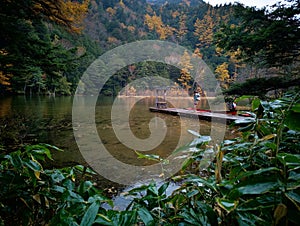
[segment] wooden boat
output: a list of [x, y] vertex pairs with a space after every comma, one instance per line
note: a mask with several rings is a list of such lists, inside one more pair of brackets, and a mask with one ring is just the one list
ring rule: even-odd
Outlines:
[[194, 109], [190, 108], [183, 109], [179, 108], [158, 107], [151, 107], [148, 109], [152, 112], [162, 113], [167, 114], [179, 116], [190, 117], [197, 117], [200, 119], [209, 121], [214, 120], [227, 121], [225, 122], [230, 123], [236, 120], [244, 120], [250, 117], [252, 116], [249, 114], [242, 115], [237, 113], [237, 111], [235, 112], [231, 112], [227, 111], [217, 112], [209, 110], [205, 110], [198, 109], [195, 111]]
[[249, 114], [239, 114], [237, 110], [231, 111], [214, 111], [203, 109], [183, 108], [185, 109], [177, 108], [169, 108], [167, 105], [166, 96], [167, 88], [157, 88], [156, 91], [155, 107], [151, 107], [148, 109], [152, 112], [155, 112], [168, 114], [187, 117], [197, 117], [200, 119], [211, 121], [212, 120], [218, 120], [224, 122], [230, 123], [237, 120], [245, 120], [246, 123], [248, 118], [252, 116]]

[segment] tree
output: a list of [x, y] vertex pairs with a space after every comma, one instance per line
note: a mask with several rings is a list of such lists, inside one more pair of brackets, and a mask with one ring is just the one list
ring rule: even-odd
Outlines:
[[[81, 24], [88, 6], [88, 1], [83, 1], [83, 3], [60, 0], [49, 0], [45, 1], [41, 0], [26, 0], [22, 1], [12, 0], [1, 0], [0, 17], [0, 71], [7, 79], [9, 77], [13, 83], [12, 86], [20, 88], [19, 85], [28, 87], [29, 83], [32, 91], [34, 86], [37, 86], [37, 90], [40, 90], [40, 85], [45, 82], [41, 79], [41, 75], [46, 74], [47, 82], [51, 81], [59, 74], [63, 73], [70, 64], [71, 56], [74, 52], [70, 49], [65, 49], [53, 34], [54, 28], [50, 22], [61, 25], [71, 32], [79, 32], [81, 29]], [[49, 85], [48, 88], [52, 89]]]
[[225, 62], [223, 63], [217, 67], [215, 71], [217, 79], [220, 83], [221, 87], [227, 89], [228, 87], [229, 82], [230, 78], [229, 72], [228, 69], [228, 63]]
[[178, 78], [178, 80], [185, 89], [187, 90], [192, 87], [190, 83], [192, 79], [191, 74], [191, 70], [193, 69], [193, 65], [191, 63], [191, 57], [187, 51], [185, 49], [185, 51], [182, 57], [181, 58], [180, 65], [182, 68], [180, 72], [180, 78]]
[[213, 40], [213, 33], [215, 25], [215, 23], [213, 17], [211, 16], [211, 12], [209, 9], [206, 14], [202, 20], [201, 21], [198, 17], [195, 22], [194, 27], [195, 27], [194, 34], [198, 39], [199, 43], [197, 45], [201, 47], [207, 47], [211, 45]]
[[172, 27], [164, 25], [164, 24], [162, 21], [161, 16], [157, 16], [155, 13], [153, 16], [151, 16], [148, 14], [146, 14], [145, 17], [145, 22], [144, 22], [148, 27], [150, 31], [155, 30], [159, 36], [160, 39], [165, 40], [167, 37], [172, 35], [174, 30]]
[[179, 28], [177, 32], [177, 35], [181, 42], [182, 42], [184, 36], [187, 34], [188, 30], [187, 26], [186, 25], [186, 20], [187, 16], [184, 14], [182, 15], [180, 15], [179, 20]]
[[261, 66], [278, 66], [289, 65], [299, 61], [300, 51], [300, 43], [299, 39], [300, 35], [300, 22], [298, 16], [300, 12], [300, 2], [297, 0], [287, 0], [288, 4], [277, 3], [268, 10], [267, 8], [260, 9], [245, 7], [239, 3], [235, 7], [236, 16], [237, 16], [241, 19], [241, 23], [236, 26], [228, 25], [224, 26], [219, 33], [215, 35], [216, 44], [228, 51], [234, 51], [241, 50], [242, 54], [244, 60]]

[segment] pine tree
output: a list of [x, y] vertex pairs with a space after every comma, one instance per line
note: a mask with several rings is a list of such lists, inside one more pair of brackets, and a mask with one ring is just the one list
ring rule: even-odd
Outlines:
[[220, 82], [220, 86], [223, 88], [227, 89], [229, 84], [230, 77], [228, 69], [228, 63], [225, 62], [220, 65], [218, 66], [217, 67], [215, 71], [217, 80]]
[[191, 70], [193, 69], [193, 65], [191, 63], [191, 57], [187, 51], [186, 50], [181, 58], [180, 63], [179, 65], [182, 67], [180, 73], [180, 78], [178, 78], [178, 81], [181, 83], [182, 87], [188, 90], [191, 88], [191, 84], [190, 84], [192, 79], [191, 74]]

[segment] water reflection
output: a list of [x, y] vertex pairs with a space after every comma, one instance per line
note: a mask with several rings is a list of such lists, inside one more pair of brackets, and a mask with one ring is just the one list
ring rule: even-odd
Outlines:
[[[194, 130], [203, 135], [209, 135], [211, 131], [211, 123], [206, 121], [198, 121], [198, 119], [188, 118], [182, 120], [176, 116], [153, 113], [148, 110], [150, 106], [154, 106], [155, 98], [143, 98], [129, 97], [114, 99], [112, 97], [99, 97], [95, 109], [95, 119], [98, 135], [105, 147], [113, 157], [120, 161], [130, 165], [143, 166], [152, 165], [154, 161], [138, 159], [134, 149], [129, 148], [120, 141], [116, 135], [111, 121], [112, 109], [112, 105], [114, 100], [125, 110], [129, 110], [130, 112], [128, 120], [132, 134], [139, 139], [147, 139], [151, 135], [149, 127], [150, 121], [157, 122], [158, 127], [161, 121], [154, 117], [158, 117], [164, 121], [166, 129], [166, 135], [158, 146], [148, 151], [142, 153], [147, 154], [157, 154], [166, 159], [178, 147], [190, 142], [194, 137], [186, 131], [189, 130]], [[65, 150], [63, 153], [54, 153], [55, 165], [60, 166], [79, 164], [86, 164], [78, 148], [74, 137], [72, 125], [72, 109], [73, 97], [31, 97], [18, 96], [0, 99], [0, 116], [1, 120], [5, 120], [5, 124], [9, 120], [13, 121], [17, 126], [6, 129], [21, 130], [20, 125], [26, 126], [22, 130], [23, 139], [15, 138], [19, 143], [36, 143], [43, 142], [55, 145]], [[169, 100], [170, 104], [185, 107], [192, 107], [192, 100], [185, 98], [176, 98]], [[201, 99], [201, 108], [207, 108], [207, 100]], [[88, 103], [91, 97], [80, 97], [84, 103]], [[226, 136], [231, 137], [231, 133], [228, 129]], [[5, 134], [0, 134], [1, 137]]]

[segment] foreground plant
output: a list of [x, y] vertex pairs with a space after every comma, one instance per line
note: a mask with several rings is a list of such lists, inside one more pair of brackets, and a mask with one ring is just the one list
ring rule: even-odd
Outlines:
[[[300, 146], [299, 142], [300, 136], [300, 101], [299, 94], [289, 94], [280, 99], [270, 102], [253, 100], [253, 108], [256, 112], [256, 117], [247, 120], [237, 121], [240, 126], [241, 136], [231, 140], [226, 140], [220, 144], [212, 144], [210, 138], [191, 131], [196, 136], [195, 140], [177, 151], [191, 152], [190, 156], [183, 165], [186, 174], [172, 178], [179, 182], [179, 187], [171, 194], [166, 193], [170, 182], [165, 182], [159, 185], [152, 183], [133, 189], [127, 193], [133, 197], [133, 201], [126, 210], [120, 211], [114, 210], [112, 200], [108, 199], [94, 185], [92, 181], [86, 180], [78, 180], [79, 176], [94, 173], [82, 166], [77, 166], [60, 169], [44, 169], [41, 163], [51, 158], [50, 149], [60, 150], [55, 147], [48, 145], [36, 145], [28, 146], [21, 150], [5, 155], [1, 155], [0, 178], [1, 183], [0, 198], [1, 213], [0, 225], [109, 225], [113, 226], [126, 225], [204, 225], [254, 225], [298, 225], [300, 217]], [[162, 173], [164, 173], [163, 164], [168, 164], [158, 156], [137, 154], [141, 158], [162, 162]], [[108, 204], [113, 208], [109, 209], [103, 208], [104, 203]], [[191, 165], [194, 171], [187, 171]]]
[[[171, 196], [166, 197], [162, 192], [153, 192], [166, 189], [163, 184], [158, 190], [153, 189], [153, 185], [144, 188], [143, 198], [134, 200], [133, 207], [147, 208], [147, 219], [153, 218], [152, 222], [160, 222], [164, 225], [262, 225], [298, 225], [300, 217], [300, 146], [299, 142], [300, 134], [299, 120], [300, 112], [300, 101], [299, 94], [290, 94], [280, 99], [270, 102], [255, 100], [252, 107], [256, 112], [256, 117], [242, 121], [237, 121], [236, 124], [240, 124], [241, 137], [230, 140], [225, 140], [221, 145], [212, 145], [209, 137], [202, 136], [192, 131], [192, 134], [197, 136], [194, 141], [180, 151], [191, 151], [191, 156], [184, 164], [184, 169], [188, 169], [189, 166], [198, 167], [198, 173], [190, 173], [173, 178], [182, 184]], [[159, 207], [160, 215], [156, 214]], [[213, 154], [213, 158], [208, 157]], [[163, 204], [159, 203], [163, 199]]]
[[78, 174], [89, 174], [93, 173], [82, 166], [77, 166], [59, 169], [44, 169], [41, 163], [47, 160], [52, 160], [50, 150], [62, 151], [54, 146], [44, 145], [35, 145], [27, 146], [23, 149], [0, 157], [1, 163], [0, 174], [1, 188], [0, 192], [1, 218], [2, 224], [7, 225], [43, 225], [47, 224], [56, 225], [91, 225], [99, 211], [101, 203], [106, 202], [111, 205], [112, 201], [103, 196], [100, 191], [96, 189], [91, 181], [77, 181]]

